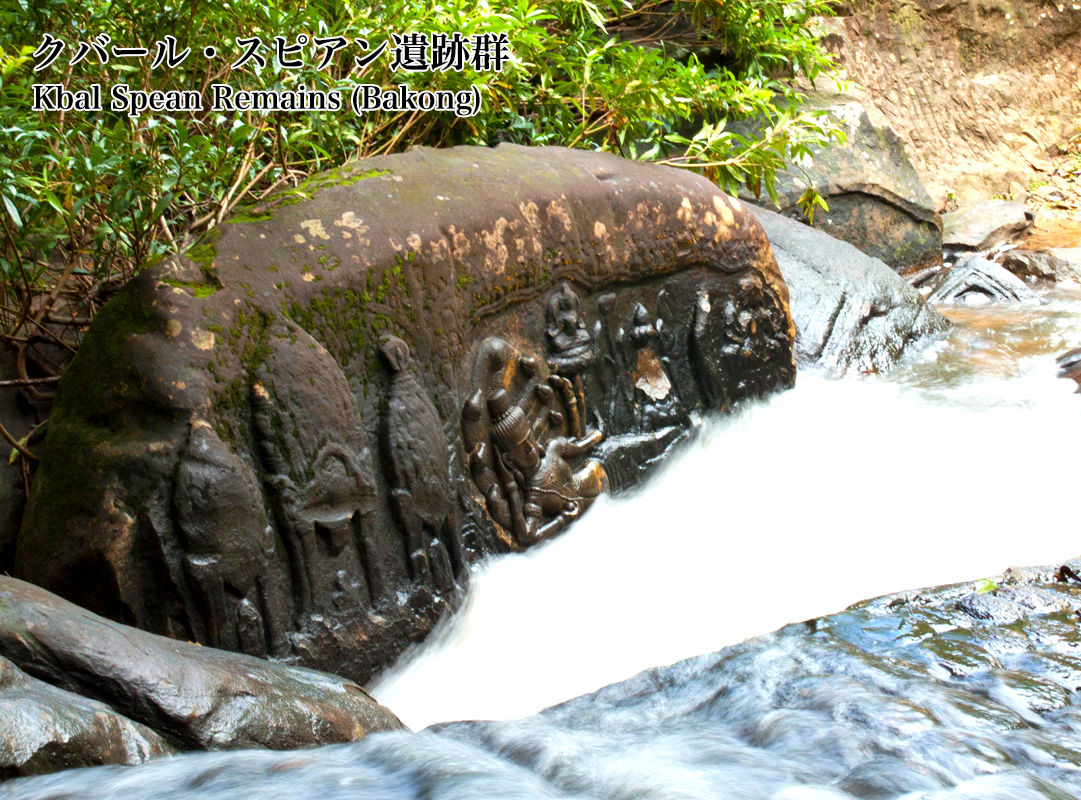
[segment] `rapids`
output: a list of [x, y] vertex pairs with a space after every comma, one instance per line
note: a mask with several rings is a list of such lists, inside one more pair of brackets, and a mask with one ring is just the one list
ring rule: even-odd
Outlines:
[[889, 376], [833, 379], [801, 371], [795, 390], [707, 423], [700, 438], [635, 495], [605, 500], [561, 537], [528, 553], [494, 559], [477, 569], [464, 609], [372, 687], [373, 693], [415, 729], [449, 719], [488, 719], [494, 722], [442, 724], [419, 733], [375, 734], [359, 743], [291, 753], [258, 751], [185, 755], [140, 767], [82, 770], [0, 784], [0, 799], [92, 798], [195, 800], [318, 796], [323, 800], [463, 800], [467, 798], [603, 798], [607, 800], [841, 800], [903, 797], [907, 800], [1064, 800], [1081, 796], [1081, 641], [1078, 626], [1081, 588], [1051, 582], [1050, 572], [999, 587], [975, 584], [883, 598], [842, 611], [859, 600], [915, 587], [984, 578], [1016, 564], [1061, 563], [1081, 550], [1075, 531], [1076, 455], [1081, 452], [1081, 401], [1072, 382], [1056, 379], [1055, 354], [1081, 344], [1081, 292], [1058, 291], [1040, 308], [995, 307], [949, 312], [959, 324], [948, 336], [925, 347]]
[[563, 536], [524, 554], [501, 557], [480, 566], [463, 611], [370, 688], [373, 695], [415, 729], [445, 720], [515, 718], [628, 677], [642, 670], [715, 650], [793, 622], [836, 612], [857, 601], [896, 591], [984, 577], [1014, 565], [1051, 564], [1081, 553], [1072, 509], [1062, 501], [1076, 495], [1075, 454], [1081, 453], [1081, 402], [1073, 382], [1056, 379], [1055, 355], [1081, 344], [1081, 292], [1057, 291], [1047, 305], [1034, 309], [1011, 305], [946, 311], [958, 324], [949, 336], [928, 346], [888, 376], [834, 380], [801, 371], [796, 388], [728, 418], [711, 420], [702, 436], [638, 493], [598, 504]]

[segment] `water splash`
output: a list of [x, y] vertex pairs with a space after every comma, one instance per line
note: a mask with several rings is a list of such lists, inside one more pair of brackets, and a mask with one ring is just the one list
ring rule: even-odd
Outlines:
[[1073, 460], [1081, 450], [1081, 404], [1072, 382], [1056, 380], [1055, 354], [1081, 344], [1081, 294], [1058, 292], [1048, 306], [951, 312], [960, 326], [887, 378], [869, 377], [833, 381], [803, 372], [795, 390], [710, 424], [700, 439], [635, 496], [603, 501], [562, 537], [527, 553], [493, 559], [478, 570], [463, 611], [374, 685], [371, 692], [416, 729], [444, 720], [516, 718], [631, 676], [643, 669], [708, 652], [792, 622], [824, 615], [882, 593], [994, 575], [1009, 566], [1063, 561], [1079, 551], [1070, 499], [1077, 492]]

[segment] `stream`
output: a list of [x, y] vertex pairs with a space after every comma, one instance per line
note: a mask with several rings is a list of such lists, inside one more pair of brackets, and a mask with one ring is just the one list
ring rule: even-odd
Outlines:
[[1024, 581], [973, 594], [974, 587], [909, 590], [986, 578], [1014, 565], [1059, 564], [1081, 552], [1076, 529], [1076, 454], [1081, 453], [1081, 401], [1072, 382], [1056, 379], [1055, 355], [1081, 344], [1081, 291], [1055, 290], [1041, 308], [1002, 306], [947, 311], [958, 325], [950, 335], [917, 351], [891, 375], [832, 379], [802, 371], [794, 390], [706, 424], [702, 434], [635, 495], [603, 500], [564, 535], [525, 554], [501, 557], [478, 566], [464, 608], [369, 690], [419, 733], [374, 734], [360, 743], [292, 753], [258, 751], [185, 755], [134, 768], [105, 767], [0, 783], [0, 798], [175, 798], [427, 798], [536, 798], [838, 800], [855, 797], [936, 800], [1081, 797], [1081, 587]]
[[801, 372], [796, 388], [731, 418], [714, 420], [701, 440], [678, 457], [640, 493], [596, 506], [567, 534], [527, 553], [491, 560], [475, 578], [465, 610], [370, 689], [375, 697], [415, 730], [443, 720], [515, 718], [629, 677], [644, 669], [709, 652], [793, 622], [839, 611], [860, 600], [905, 589], [982, 578], [1014, 565], [1044, 564], [1081, 554], [1072, 512], [1060, 502], [1076, 494], [1077, 472], [1063, 467], [1081, 450], [1081, 402], [1071, 381], [1056, 380], [1055, 355], [1081, 344], [1081, 291], [1052, 294], [1052, 302], [1037, 309], [1001, 306], [947, 311], [959, 325], [947, 339], [934, 343], [888, 376], [833, 380]]

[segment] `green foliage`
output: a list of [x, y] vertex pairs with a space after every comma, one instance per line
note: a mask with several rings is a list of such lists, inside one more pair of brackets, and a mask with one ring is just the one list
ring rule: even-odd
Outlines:
[[[385, 2], [206, 0], [9, 0], [0, 14], [0, 172], [7, 176], [0, 188], [0, 323], [10, 335], [24, 323], [34, 297], [67, 281], [87, 286], [124, 279], [165, 254], [182, 251], [236, 207], [352, 158], [404, 150], [412, 145], [492, 144], [498, 141], [604, 149], [702, 171], [730, 192], [742, 184], [772, 192], [773, 178], [786, 159], [801, 161], [813, 146], [841, 134], [819, 113], [801, 111], [788, 79], [800, 74], [812, 80], [833, 64], [814, 36], [814, 19], [828, 12], [828, 0], [681, 0], [674, 7], [708, 36], [702, 42], [672, 44], [645, 24], [673, 8], [656, 0], [563, 0], [541, 4], [525, 0], [389, 0]], [[477, 84], [484, 98], [481, 114], [469, 119], [446, 113], [377, 112], [357, 117], [347, 107], [339, 111], [146, 114], [134, 119], [112, 112], [32, 112], [30, 86], [35, 82], [62, 82], [73, 90], [99, 83], [107, 106], [109, 86], [121, 81], [141, 90], [202, 89], [219, 82], [241, 89], [345, 89], [358, 82], [460, 91]], [[391, 73], [389, 51], [360, 72], [353, 66], [351, 44], [326, 71], [316, 71], [319, 53], [303, 51], [304, 68], [286, 71], [275, 64], [229, 69], [239, 53], [234, 37], [256, 34], [269, 44], [276, 34], [365, 38], [374, 49], [392, 32], [507, 33], [515, 56], [502, 72]], [[104, 33], [117, 45], [149, 47], [170, 33], [193, 52], [179, 68], [150, 70], [151, 59], [114, 59], [102, 66], [92, 54], [72, 68], [68, 64], [74, 46]], [[34, 74], [31, 54], [47, 32], [68, 42], [68, 48], [48, 70]], [[731, 119], [757, 119], [761, 133], [749, 136], [729, 129]], [[724, 56], [707, 69], [697, 55], [705, 44]], [[205, 45], [218, 46], [218, 59], [202, 58]]]

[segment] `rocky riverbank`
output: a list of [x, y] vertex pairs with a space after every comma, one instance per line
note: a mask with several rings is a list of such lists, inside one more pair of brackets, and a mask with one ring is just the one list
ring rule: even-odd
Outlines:
[[100, 764], [138, 764], [155, 757], [193, 749], [227, 749], [259, 747], [281, 749], [359, 740], [370, 732], [402, 729], [399, 719], [368, 696], [360, 686], [342, 678], [157, 636], [99, 617], [37, 587], [12, 578], [0, 577], [0, 777], [14, 777]]
[[323, 797], [434, 798], [627, 798], [702, 798], [735, 795], [746, 800], [773, 798], [951, 800], [976, 797], [1016, 800], [1060, 800], [1080, 794], [1081, 670], [1081, 561], [1040, 569], [1014, 569], [982, 581], [885, 596], [834, 615], [797, 624], [719, 652], [647, 671], [632, 679], [518, 721], [449, 723], [420, 733], [377, 733], [358, 744], [287, 753], [253, 752], [175, 757], [134, 769], [102, 768], [3, 784], [0, 798], [42, 800], [64, 796], [124, 797], [133, 800]]

